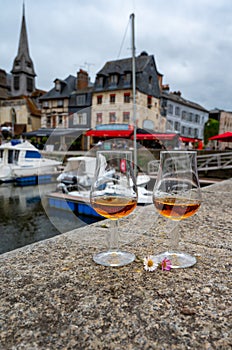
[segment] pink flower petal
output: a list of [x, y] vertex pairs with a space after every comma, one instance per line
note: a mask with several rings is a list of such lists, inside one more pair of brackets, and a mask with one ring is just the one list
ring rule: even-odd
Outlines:
[[171, 262], [169, 259], [165, 258], [164, 258], [161, 263], [161, 267], [163, 272], [164, 270], [169, 271], [171, 268], [172, 267]]

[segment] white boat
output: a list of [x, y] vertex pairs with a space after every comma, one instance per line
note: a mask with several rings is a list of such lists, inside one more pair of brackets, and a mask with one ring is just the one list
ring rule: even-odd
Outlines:
[[96, 157], [78, 156], [80, 157], [72, 157], [68, 158], [67, 163], [62, 173], [57, 177], [57, 181], [61, 184], [66, 185], [68, 192], [72, 189], [81, 188], [90, 188], [93, 180], [95, 170], [96, 162]]
[[[80, 156], [78, 157], [72, 157], [68, 158], [66, 167], [65, 167], [63, 172], [57, 177], [58, 184], [57, 189], [58, 191], [70, 196], [75, 197], [79, 200], [82, 196], [85, 200], [90, 194], [90, 190], [94, 176], [96, 161], [96, 157]], [[138, 204], [152, 204], [152, 191], [147, 190], [146, 187], [150, 180], [150, 177], [146, 174], [138, 174], [136, 181], [137, 182], [138, 196]], [[109, 170], [109, 178], [104, 176], [104, 182], [107, 183], [108, 189], [109, 187], [115, 185], [110, 183], [112, 176], [112, 172], [113, 171]]]
[[10, 140], [12, 141], [0, 145], [0, 182], [10, 182], [14, 181], [19, 182], [28, 182], [36, 184], [39, 181], [49, 181], [50, 176], [57, 175], [62, 162], [55, 160], [47, 158], [42, 157], [40, 151], [29, 142], [27, 141], [22, 142], [21, 140]]

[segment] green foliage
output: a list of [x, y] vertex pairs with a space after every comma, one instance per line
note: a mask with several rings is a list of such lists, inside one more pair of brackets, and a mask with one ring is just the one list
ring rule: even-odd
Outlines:
[[206, 145], [208, 143], [208, 139], [213, 136], [218, 134], [219, 132], [219, 121], [218, 121], [214, 119], [210, 119], [205, 123], [204, 132], [204, 144]]
[[43, 136], [41, 142], [44, 144], [47, 142], [48, 138], [49, 137], [44, 136], [44, 138]]

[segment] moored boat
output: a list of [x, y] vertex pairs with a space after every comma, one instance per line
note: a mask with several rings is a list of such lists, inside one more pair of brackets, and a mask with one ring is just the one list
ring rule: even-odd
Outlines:
[[29, 142], [27, 141], [22, 142], [21, 140], [10, 140], [12, 141], [0, 145], [0, 182], [9, 182], [26, 183], [35, 184], [43, 182], [49, 182], [52, 176], [59, 174], [59, 167], [61, 166], [62, 162], [48, 158], [42, 157], [40, 151]]
[[[87, 192], [89, 197], [89, 195], [92, 182], [93, 181], [96, 163], [96, 157], [81, 156], [79, 157], [72, 157], [68, 159], [67, 164], [64, 170], [57, 178], [58, 183], [57, 190], [61, 192], [75, 197], [76, 196], [79, 198], [83, 196], [86, 197]], [[152, 204], [152, 192], [147, 190], [146, 187], [150, 180], [150, 177], [146, 174], [142, 173], [137, 175], [136, 181], [138, 189], [138, 204]], [[112, 172], [109, 168], [109, 180], [106, 178], [105, 181], [108, 182], [108, 188], [110, 185], [109, 181], [111, 177], [112, 177]]]

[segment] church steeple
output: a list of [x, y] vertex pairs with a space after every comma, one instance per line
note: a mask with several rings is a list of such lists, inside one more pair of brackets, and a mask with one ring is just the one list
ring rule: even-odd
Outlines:
[[12, 71], [11, 70], [12, 76], [12, 83], [11, 90], [13, 96], [26, 95], [30, 95], [35, 89], [35, 77], [36, 75], [34, 69], [33, 62], [30, 56], [29, 51], [28, 40], [27, 35], [25, 15], [25, 6], [23, 2], [23, 9], [21, 29], [19, 41], [18, 52], [16, 57], [14, 60]]

